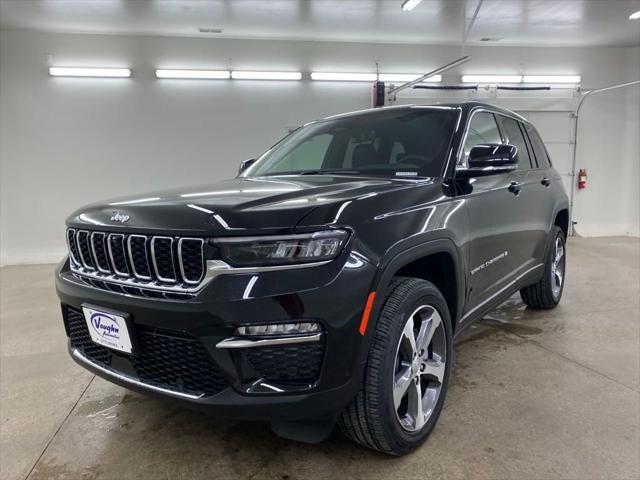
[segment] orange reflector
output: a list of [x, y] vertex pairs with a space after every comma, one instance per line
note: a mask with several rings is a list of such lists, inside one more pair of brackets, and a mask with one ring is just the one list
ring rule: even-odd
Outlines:
[[372, 308], [375, 297], [375, 291], [369, 292], [361, 320], [359, 330], [360, 335], [364, 335], [366, 330], [367, 325]]

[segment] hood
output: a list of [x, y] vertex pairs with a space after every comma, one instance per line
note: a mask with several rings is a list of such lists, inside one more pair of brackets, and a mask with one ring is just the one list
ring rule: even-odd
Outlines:
[[243, 177], [195, 187], [155, 192], [112, 200], [87, 206], [74, 212], [66, 222], [70, 226], [85, 228], [99, 228], [111, 231], [124, 230], [151, 233], [162, 233], [169, 230], [178, 234], [215, 234], [230, 235], [269, 230], [279, 233], [291, 232], [302, 218], [318, 208], [330, 209], [348, 200], [410, 188], [432, 182], [432, 178], [409, 182], [403, 179], [323, 175], [273, 177]]

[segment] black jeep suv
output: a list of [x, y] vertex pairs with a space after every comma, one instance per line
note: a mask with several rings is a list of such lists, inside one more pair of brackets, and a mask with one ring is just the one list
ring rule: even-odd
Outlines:
[[452, 365], [452, 338], [519, 289], [524, 303], [533, 308], [553, 308], [561, 299], [565, 267], [564, 251], [569, 219], [568, 202], [559, 177], [535, 128], [517, 114], [490, 105], [465, 103], [433, 106], [402, 106], [356, 112], [311, 122], [282, 139], [257, 160], [244, 161], [238, 178], [193, 188], [159, 192], [87, 206], [70, 215], [66, 232], [69, 254], [55, 272], [71, 357], [86, 369], [126, 388], [170, 398], [229, 417], [270, 421], [276, 434], [310, 442], [324, 439], [337, 423], [347, 436], [368, 447], [397, 456], [418, 447], [433, 428], [442, 409]]

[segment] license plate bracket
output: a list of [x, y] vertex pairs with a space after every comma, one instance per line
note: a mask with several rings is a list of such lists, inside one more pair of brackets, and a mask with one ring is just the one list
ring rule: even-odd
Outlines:
[[82, 309], [90, 336], [93, 342], [97, 344], [113, 350], [128, 354], [133, 354], [136, 352], [133, 331], [133, 325], [129, 314], [115, 311], [110, 309], [88, 304], [83, 304]]

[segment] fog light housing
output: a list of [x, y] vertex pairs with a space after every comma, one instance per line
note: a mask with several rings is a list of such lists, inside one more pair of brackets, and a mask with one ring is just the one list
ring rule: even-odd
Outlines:
[[298, 322], [296, 323], [288, 323], [261, 325], [251, 325], [238, 327], [235, 332], [235, 335], [240, 336], [266, 336], [289, 335], [295, 335], [321, 332], [321, 327], [319, 323], [315, 322]]

